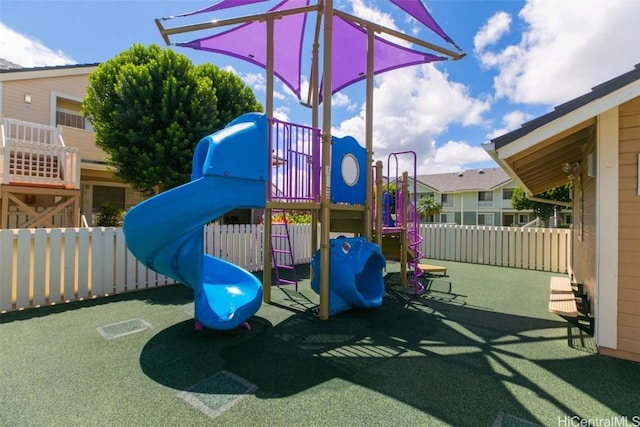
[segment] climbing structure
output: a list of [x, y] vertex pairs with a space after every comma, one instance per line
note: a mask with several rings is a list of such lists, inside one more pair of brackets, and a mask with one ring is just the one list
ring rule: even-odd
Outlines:
[[[465, 54], [438, 25], [420, 0], [390, 0], [390, 4], [397, 6], [454, 48], [448, 49], [418, 38], [335, 9], [333, 0], [282, 0], [267, 11], [233, 18], [208, 20], [204, 22], [165, 29], [163, 21], [176, 18], [216, 12], [229, 8], [260, 4], [267, 0], [223, 0], [198, 11], [155, 20], [166, 44], [229, 55], [255, 64], [266, 69], [266, 112], [271, 124], [271, 137], [281, 131], [274, 132], [274, 78], [279, 78], [312, 111], [311, 128], [295, 125], [282, 127], [281, 132], [290, 132], [298, 140], [297, 129], [309, 133], [318, 144], [317, 152], [303, 151], [300, 160], [311, 154], [312, 174], [299, 173], [291, 175], [286, 185], [277, 185], [283, 192], [277, 197], [268, 196], [265, 212], [265, 248], [270, 248], [272, 235], [271, 213], [273, 209], [311, 210], [313, 227], [320, 223], [320, 246], [317, 240], [317, 228], [312, 230], [312, 247], [320, 249], [319, 271], [323, 273], [319, 285], [320, 304], [319, 317], [326, 320], [329, 316], [329, 231], [354, 231], [371, 241], [373, 230], [372, 223], [373, 175], [371, 166], [373, 162], [373, 77], [379, 73], [411, 65], [462, 58]], [[337, 168], [351, 175], [349, 155], [340, 159], [340, 165], [332, 165], [331, 95], [360, 80], [366, 81], [365, 129], [366, 165], [357, 172], [364, 175], [364, 203], [350, 206], [332, 201], [333, 181], [330, 174]], [[308, 54], [312, 59], [308, 75], [309, 91], [304, 100], [301, 87], [303, 40], [309, 33], [313, 39]], [[184, 33], [208, 31], [213, 33], [194, 39], [172, 43], [170, 39]], [[271, 274], [264, 274], [264, 302], [270, 302]], [[264, 272], [272, 268], [272, 253], [267, 249], [264, 259]], [[297, 158], [296, 150], [291, 149], [291, 159], [283, 161], [283, 165]], [[315, 29], [306, 32], [307, 23], [315, 19]], [[390, 41], [388, 36], [397, 38], [397, 43]], [[282, 153], [271, 151], [276, 158]], [[298, 164], [306, 171], [306, 166], [303, 162]], [[320, 125], [320, 107], [322, 107], [322, 121]]]
[[[416, 153], [412, 151], [392, 152], [388, 157], [386, 178], [387, 182], [386, 191], [382, 192], [381, 211], [380, 243], [383, 253], [387, 259], [401, 262], [401, 283], [405, 284], [408, 270], [410, 274], [410, 279], [416, 293], [424, 291], [420, 279], [422, 272], [418, 266], [423, 254], [419, 249], [423, 239], [419, 231], [419, 215], [417, 211], [417, 179], [416, 175], [417, 165]], [[400, 172], [399, 167], [399, 157], [410, 157], [413, 167], [410, 181], [408, 171]], [[390, 190], [395, 187], [395, 192]]]

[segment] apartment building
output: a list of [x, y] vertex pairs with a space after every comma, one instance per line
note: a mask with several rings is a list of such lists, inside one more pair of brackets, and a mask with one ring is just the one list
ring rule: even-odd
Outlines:
[[88, 77], [99, 64], [84, 64], [46, 67], [24, 68], [5, 60], [0, 60], [0, 204], [0, 228], [61, 227], [92, 225], [102, 204], [108, 202], [121, 209], [127, 209], [142, 200], [142, 196], [127, 185], [117, 180], [109, 169], [104, 152], [95, 145], [95, 135], [89, 122], [81, 115], [81, 103], [88, 85]]

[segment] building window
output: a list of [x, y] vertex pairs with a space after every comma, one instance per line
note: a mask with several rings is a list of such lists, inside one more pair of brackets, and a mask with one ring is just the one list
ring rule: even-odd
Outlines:
[[564, 223], [567, 224], [572, 224], [572, 215], [570, 214], [565, 214], [564, 217]]
[[454, 223], [453, 216], [453, 214], [449, 213], [443, 213], [445, 214], [441, 214], [441, 223]]
[[483, 214], [478, 214], [477, 223], [479, 225], [486, 225], [490, 226], [494, 225], [493, 222], [493, 214], [487, 213]]
[[518, 224], [527, 224], [529, 221], [529, 215], [527, 214], [519, 214], [518, 219]]
[[58, 110], [56, 113], [56, 125], [60, 125], [82, 129], [85, 129], [85, 118], [78, 114]]
[[442, 203], [442, 207], [453, 207], [453, 195], [451, 194], [442, 194], [441, 197]]
[[482, 192], [478, 192], [478, 206], [487, 207], [493, 206], [493, 192], [487, 191], [480, 191]]
[[502, 193], [503, 197], [502, 196], [503, 200], [511, 200], [512, 198], [514, 189], [503, 189]]
[[125, 209], [125, 187], [104, 186], [94, 185], [93, 188], [93, 205], [92, 203], [93, 212], [98, 212], [104, 203], [108, 203], [117, 208], [121, 209]]

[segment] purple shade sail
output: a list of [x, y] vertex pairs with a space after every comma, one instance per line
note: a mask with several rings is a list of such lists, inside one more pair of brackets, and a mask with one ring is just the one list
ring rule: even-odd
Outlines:
[[[266, 69], [267, 55], [267, 26], [266, 21], [247, 23], [215, 35], [177, 44], [179, 46], [218, 53], [227, 55], [253, 63]], [[306, 14], [293, 14], [274, 20], [274, 74], [295, 93], [297, 97], [301, 99], [301, 54], [303, 37], [306, 20]], [[280, 10], [289, 9], [295, 6], [308, 5], [308, 0], [285, 0], [270, 10]]]
[[[367, 70], [367, 34], [365, 29], [337, 16], [333, 16], [332, 72], [332, 94], [354, 83], [365, 79]], [[406, 66], [446, 60], [447, 58], [410, 49], [391, 42], [376, 36], [374, 42], [374, 75]]]
[[223, 0], [219, 2], [205, 8], [194, 11], [174, 16], [170, 18], [181, 17], [185, 17], [194, 15], [202, 13], [211, 12], [228, 8], [242, 6], [250, 4], [262, 2], [267, 0]]
[[423, 4], [421, 0], [391, 0], [389, 1], [412, 16], [437, 34], [446, 41], [457, 47], [455, 43], [441, 28], [436, 22]]
[[[333, 18], [332, 69], [332, 95], [353, 83], [366, 79], [367, 63], [367, 30], [334, 14]], [[265, 21], [246, 23], [217, 34], [187, 42], [175, 44], [178, 46], [213, 52], [238, 58], [266, 69], [267, 43], [267, 25]], [[301, 99], [301, 54], [307, 14], [297, 13], [274, 20], [274, 75], [287, 86]], [[447, 58], [407, 48], [376, 36], [374, 40], [374, 75], [407, 66], [446, 60]], [[419, 0], [390, 0], [411, 14], [423, 10], [435, 27], [439, 28]], [[259, 2], [265, 0], [224, 0], [206, 9], [206, 12], [219, 8]], [[284, 0], [270, 10], [284, 10], [308, 5], [310, 0]]]

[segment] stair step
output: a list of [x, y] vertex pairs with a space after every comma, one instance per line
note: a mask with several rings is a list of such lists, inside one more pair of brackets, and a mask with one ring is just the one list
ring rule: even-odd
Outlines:
[[289, 236], [286, 234], [273, 234], [272, 237], [275, 238], [286, 238]]
[[288, 254], [292, 253], [288, 250], [273, 249], [273, 252], [276, 253], [284, 253]]
[[288, 284], [297, 285], [297, 282], [295, 281], [284, 279], [279, 279], [278, 282], [278, 284]]
[[288, 265], [284, 265], [276, 264], [275, 267], [278, 268], [286, 269], [290, 270], [294, 270], [295, 268], [294, 266]]

